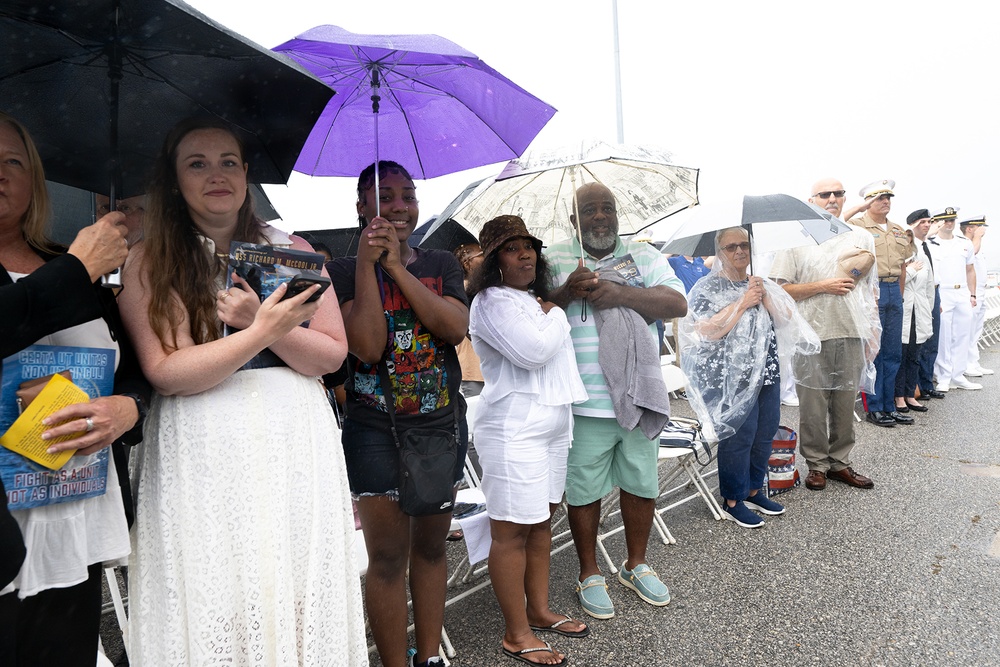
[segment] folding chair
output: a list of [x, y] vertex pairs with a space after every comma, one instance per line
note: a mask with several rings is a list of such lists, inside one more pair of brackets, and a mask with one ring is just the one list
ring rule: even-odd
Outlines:
[[[485, 509], [485, 497], [481, 489], [481, 480], [469, 455], [467, 453], [464, 466], [464, 480], [467, 488], [459, 489], [456, 495], [456, 505], [476, 505], [476, 510], [453, 519], [451, 531], [462, 529], [466, 536], [464, 542], [468, 553], [463, 556], [448, 580], [448, 586], [454, 586], [459, 582], [467, 584], [474, 574], [480, 574], [486, 570], [485, 566], [478, 569], [475, 568], [475, 562], [471, 562], [469, 554], [481, 551], [483, 546], [482, 540], [489, 541], [488, 520]], [[466, 397], [467, 409], [466, 419], [469, 429], [470, 451], [474, 441], [474, 423], [480, 400], [479, 396]]]
[[[670, 532], [663, 518], [664, 513], [698, 497], [703, 500], [715, 520], [720, 520], [724, 517], [722, 510], [705, 477], [717, 473], [717, 468], [703, 475], [702, 471], [712, 462], [711, 444], [705, 438], [697, 420], [674, 418], [662, 432], [658, 457], [658, 465], [661, 469], [658, 501], [692, 487], [694, 491], [666, 505], [657, 508], [654, 514], [654, 523], [664, 544], [675, 544], [676, 540]], [[672, 469], [662, 470], [665, 461], [672, 461], [676, 464]], [[686, 473], [688, 480], [675, 485], [675, 479]]]
[[679, 398], [677, 391], [684, 390], [687, 385], [687, 379], [684, 373], [677, 365], [673, 363], [673, 355], [665, 355], [661, 357], [661, 371], [665, 385], [669, 394], [672, 398]]
[[[125, 607], [125, 602], [127, 602], [127, 587], [126, 590], [126, 595], [123, 597], [116, 573], [117, 567], [113, 566], [106, 566], [104, 570], [105, 577], [112, 601], [113, 607], [122, 637], [123, 641], [123, 652], [127, 655], [127, 651], [129, 644], [128, 623], [128, 619]], [[102, 609], [102, 614], [109, 610]]]

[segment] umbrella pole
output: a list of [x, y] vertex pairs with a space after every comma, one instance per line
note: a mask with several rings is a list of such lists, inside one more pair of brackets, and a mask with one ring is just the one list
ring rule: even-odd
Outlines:
[[371, 87], [372, 93], [371, 97], [374, 120], [374, 149], [375, 154], [374, 171], [374, 177], [376, 204], [376, 216], [381, 216], [380, 206], [379, 165], [379, 134], [378, 125], [380, 102], [380, 93], [379, 70], [373, 66], [371, 73], [372, 80]]
[[[572, 204], [573, 208], [573, 218], [574, 218], [578, 241], [580, 245], [580, 266], [584, 266], [585, 251], [583, 247], [582, 234], [580, 221], [577, 194], [576, 177], [576, 172], [575, 167], [571, 167], [570, 171], [571, 183], [573, 190]], [[587, 321], [587, 300], [585, 296], [582, 300], [581, 321]]]
[[108, 76], [110, 85], [109, 100], [109, 133], [110, 153], [109, 176], [110, 174], [109, 210], [116, 210], [116, 201], [119, 194], [120, 184], [120, 174], [118, 154], [120, 82], [122, 77], [122, 59], [120, 47], [119, 27], [120, 3], [115, 1], [111, 19], [112, 38], [106, 48], [107, 52], [109, 65]]
[[[117, 210], [117, 198], [119, 194], [121, 177], [118, 155], [120, 82], [122, 77], [122, 59], [119, 32], [120, 2], [115, 1], [112, 16], [112, 40], [107, 46], [108, 52], [110, 89], [109, 102], [110, 181], [109, 198], [109, 211]], [[121, 268], [119, 268], [101, 276], [101, 285], [110, 288], [122, 287]]]

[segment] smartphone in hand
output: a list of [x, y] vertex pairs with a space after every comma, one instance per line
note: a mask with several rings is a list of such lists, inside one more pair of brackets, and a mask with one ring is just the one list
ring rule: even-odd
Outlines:
[[320, 284], [320, 289], [305, 301], [308, 303], [316, 301], [331, 284], [331, 279], [320, 276], [305, 276], [299, 275], [292, 278], [287, 284], [287, 289], [282, 300], [296, 296], [314, 284]]

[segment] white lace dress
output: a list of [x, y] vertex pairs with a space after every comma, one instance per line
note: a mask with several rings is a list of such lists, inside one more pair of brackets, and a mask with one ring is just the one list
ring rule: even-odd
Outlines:
[[240, 371], [210, 391], [187, 397], [154, 397], [143, 442], [139, 447], [137, 521], [129, 573], [130, 607], [130, 662], [137, 667], [158, 667], [188, 665], [351, 666], [368, 664], [359, 578], [355, 556], [353, 519], [339, 431], [325, 395], [318, 381], [282, 367]]

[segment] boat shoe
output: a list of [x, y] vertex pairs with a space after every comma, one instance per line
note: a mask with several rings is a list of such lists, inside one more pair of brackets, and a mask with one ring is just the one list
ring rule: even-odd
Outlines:
[[667, 587], [659, 578], [656, 572], [651, 569], [647, 564], [639, 564], [631, 571], [627, 569], [624, 561], [618, 573], [618, 579], [622, 584], [636, 592], [642, 600], [653, 606], [666, 606], [670, 601], [670, 595]]
[[610, 619], [615, 615], [614, 606], [608, 594], [606, 580], [601, 574], [588, 576], [583, 582], [577, 582], [576, 590], [580, 603], [584, 611], [591, 616], [598, 619]]

